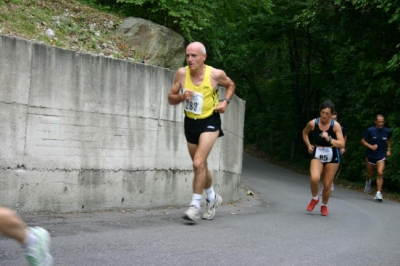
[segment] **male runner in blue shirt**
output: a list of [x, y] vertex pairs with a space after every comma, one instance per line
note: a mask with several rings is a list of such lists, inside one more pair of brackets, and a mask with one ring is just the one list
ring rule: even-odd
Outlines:
[[385, 120], [383, 115], [377, 115], [375, 122], [375, 126], [369, 128], [362, 134], [361, 144], [367, 147], [366, 155], [367, 169], [367, 173], [365, 190], [366, 194], [371, 192], [371, 178], [373, 174], [373, 169], [376, 165], [377, 174], [377, 178], [376, 182], [377, 188], [377, 192], [374, 198], [377, 202], [382, 202], [383, 198], [381, 193], [383, 184], [383, 174], [385, 167], [385, 162], [386, 156], [391, 156], [391, 141], [392, 131], [388, 128], [384, 126]]

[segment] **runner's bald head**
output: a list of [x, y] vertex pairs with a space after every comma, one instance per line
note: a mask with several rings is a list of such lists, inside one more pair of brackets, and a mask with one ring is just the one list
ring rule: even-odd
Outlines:
[[204, 45], [200, 42], [194, 42], [190, 43], [187, 47], [188, 48], [198, 49], [200, 50], [202, 54], [206, 54], [206, 49]]

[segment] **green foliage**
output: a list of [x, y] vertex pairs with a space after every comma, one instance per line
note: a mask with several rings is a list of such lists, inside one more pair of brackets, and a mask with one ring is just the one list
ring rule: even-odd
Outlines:
[[[253, 143], [260, 149], [286, 162], [294, 150], [294, 154], [290, 161], [295, 164], [308, 158], [300, 133], [306, 122], [318, 115], [318, 104], [328, 97], [333, 100], [340, 115], [340, 123], [346, 127], [348, 134], [347, 151], [344, 157], [341, 177], [363, 182], [365, 175], [365, 147], [360, 144], [361, 136], [364, 130], [371, 125], [376, 114], [381, 113], [388, 117], [388, 126], [393, 129], [393, 149], [397, 148], [398, 125], [393, 122], [400, 119], [398, 110], [400, 89], [399, 62], [399, 19], [392, 1], [324, 1], [317, 0], [308, 2], [276, 1], [272, 13], [256, 13], [238, 21], [234, 27], [224, 26], [225, 34], [221, 38], [229, 41], [222, 52], [224, 58], [213, 61], [230, 72], [237, 85], [237, 94], [246, 100], [245, 138], [247, 143]], [[397, 153], [392, 154], [386, 170], [387, 185], [396, 190], [395, 182], [400, 179], [399, 166], [391, 163], [400, 159]]]
[[[398, 1], [361, 1], [339, 0], [331, 2], [327, 6], [326, 1], [309, 1], [309, 6], [297, 19], [299, 27], [309, 27], [314, 39], [318, 39], [319, 44], [327, 47], [322, 54], [327, 60], [329, 70], [333, 79], [325, 81], [326, 93], [331, 92], [335, 86], [345, 93], [336, 93], [334, 100], [342, 116], [341, 124], [349, 126], [349, 139], [347, 143], [347, 151], [343, 165], [343, 169], [341, 174], [353, 179], [364, 176], [365, 162], [355, 159], [364, 157], [365, 147], [360, 145], [361, 133], [369, 126], [373, 125], [372, 121], [376, 114], [380, 113], [385, 115], [388, 119], [388, 124], [394, 132], [398, 132], [398, 125], [393, 122], [400, 118], [397, 108], [399, 101], [399, 60], [398, 45], [400, 41], [399, 36], [399, 30]], [[398, 170], [399, 166], [390, 162], [399, 161], [398, 155], [392, 155], [388, 160], [388, 166], [385, 172], [388, 184], [393, 188], [394, 180], [399, 180]], [[351, 164], [345, 162], [350, 156]], [[395, 140], [398, 133], [394, 133], [393, 139]], [[398, 145], [394, 140], [393, 146]]]
[[241, 1], [221, 0], [219, 1], [209, 0], [200, 1], [186, 0], [90, 0], [79, 0], [92, 4], [97, 4], [107, 8], [124, 16], [130, 16], [144, 18], [165, 26], [183, 35], [188, 42], [196, 40], [205, 43], [213, 56], [221, 57], [221, 51], [225, 46], [226, 42], [222, 39], [226, 27], [233, 27], [238, 21], [255, 12], [269, 12], [272, 6], [271, 0], [255, 0]]
[[164, 25], [178, 31], [186, 37], [189, 41], [193, 40], [192, 32], [200, 31], [206, 29], [211, 28], [215, 19], [212, 12], [208, 11], [217, 8], [215, 1], [200, 1], [195, 5], [191, 5], [189, 0], [157, 0], [159, 1], [151, 0], [117, 0], [117, 2], [122, 4], [126, 15], [143, 17]]

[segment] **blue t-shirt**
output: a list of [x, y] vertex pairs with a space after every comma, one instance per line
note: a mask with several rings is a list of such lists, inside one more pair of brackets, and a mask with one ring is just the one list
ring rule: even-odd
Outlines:
[[386, 141], [391, 138], [392, 134], [391, 130], [386, 127], [381, 128], [383, 129], [379, 129], [375, 126], [373, 126], [369, 128], [363, 133], [362, 138], [366, 140], [369, 144], [373, 145], [377, 143], [378, 147], [375, 151], [368, 148], [367, 147], [366, 156], [367, 158], [376, 159], [381, 159], [385, 157], [386, 157]]

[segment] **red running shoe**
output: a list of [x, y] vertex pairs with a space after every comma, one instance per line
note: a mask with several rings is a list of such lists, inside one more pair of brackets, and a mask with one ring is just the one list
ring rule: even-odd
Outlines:
[[327, 206], [321, 206], [321, 215], [324, 216], [328, 216], [329, 213], [328, 210]]
[[319, 197], [318, 200], [316, 200], [312, 199], [307, 208], [307, 211], [312, 212], [310, 211], [314, 211], [313, 210], [318, 203], [319, 201]]

